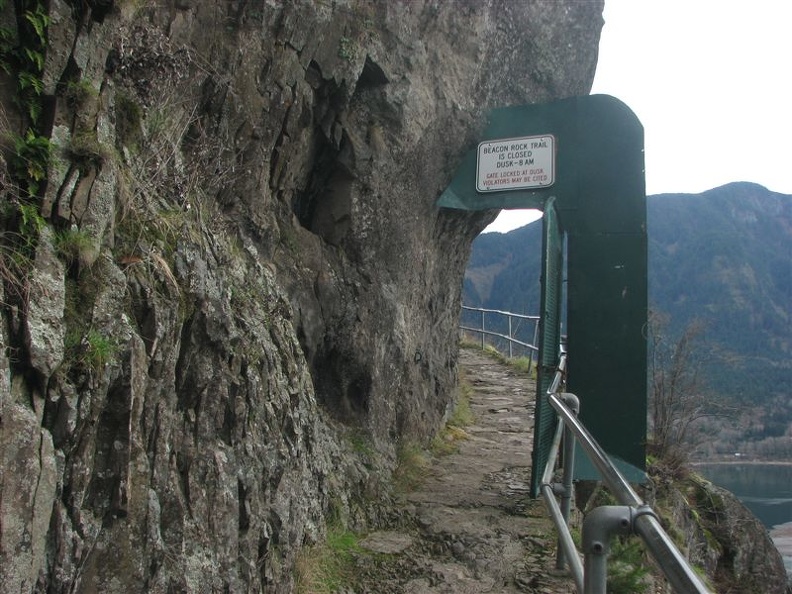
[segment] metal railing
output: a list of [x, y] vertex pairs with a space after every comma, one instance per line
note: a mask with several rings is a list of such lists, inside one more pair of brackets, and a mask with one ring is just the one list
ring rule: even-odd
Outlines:
[[[546, 396], [559, 417], [546, 468], [542, 479], [541, 492], [559, 535], [557, 566], [560, 570], [568, 564], [579, 594], [606, 594], [607, 562], [611, 536], [635, 534], [640, 536], [675, 591], [682, 594], [711, 594], [665, 531], [651, 507], [645, 504], [611, 462], [605, 452], [578, 419], [579, 401], [575, 395], [559, 391], [563, 385], [566, 367], [566, 353], [562, 352], [559, 366]], [[583, 563], [581, 561], [568, 527], [573, 485], [575, 440], [579, 443], [601, 475], [605, 484], [620, 505], [598, 507], [587, 514], [583, 521], [582, 534]], [[553, 483], [554, 470], [557, 464], [558, 452], [563, 443], [562, 484]]]
[[[610, 540], [613, 536], [635, 534], [641, 537], [660, 568], [675, 591], [681, 594], [712, 594], [693, 570], [685, 558], [662, 527], [655, 512], [638, 495], [611, 462], [606, 453], [577, 418], [580, 407], [578, 397], [563, 391], [567, 356], [562, 344], [559, 365], [545, 396], [558, 415], [558, 421], [542, 479], [540, 490], [558, 533], [557, 569], [568, 567], [576, 584], [577, 594], [606, 594], [607, 570], [607, 557], [610, 551]], [[599, 507], [586, 514], [582, 528], [582, 562], [568, 526], [572, 503], [575, 448], [576, 439], [601, 476], [603, 481], [620, 505]], [[460, 324], [461, 330], [480, 334], [482, 350], [485, 345], [485, 336], [493, 336], [509, 342], [509, 357], [513, 357], [512, 344], [517, 344], [530, 350], [532, 365], [537, 348], [539, 316], [530, 316], [497, 310], [463, 306], [463, 310], [479, 312], [481, 322], [478, 328]], [[512, 318], [534, 322], [533, 344], [514, 338]], [[485, 313], [506, 316], [508, 320], [508, 335], [485, 327]], [[552, 482], [558, 463], [558, 453], [563, 447], [561, 483]]]
[[[538, 351], [537, 345], [540, 316], [532, 316], [497, 310], [471, 307], [462, 305], [462, 311], [480, 312], [480, 325], [477, 327], [467, 326], [461, 323], [460, 330], [480, 334], [481, 346], [484, 350], [486, 336], [496, 337], [508, 342], [508, 357], [513, 358], [513, 345], [518, 345], [528, 350], [533, 365], [534, 356]], [[533, 324], [531, 344], [515, 337], [520, 326], [514, 328], [513, 319], [520, 320], [526, 320]], [[496, 330], [498, 324], [490, 325], [489, 330], [485, 324], [485, 318], [487, 314], [507, 317], [508, 334]]]

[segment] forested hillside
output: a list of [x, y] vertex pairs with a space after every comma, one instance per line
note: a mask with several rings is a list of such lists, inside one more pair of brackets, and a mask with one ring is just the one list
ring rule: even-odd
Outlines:
[[[704, 330], [697, 348], [709, 387], [720, 397], [740, 404], [757, 403], [773, 408], [773, 416], [754, 412], [745, 423], [751, 426], [749, 438], [761, 439], [784, 436], [792, 418], [789, 401], [792, 376], [792, 196], [774, 193], [759, 185], [743, 182], [730, 184], [699, 194], [667, 194], [648, 197], [649, 289], [650, 308], [670, 316], [669, 334], [676, 335], [694, 321], [702, 322]], [[532, 314], [538, 313], [541, 240], [541, 221], [506, 234], [483, 234], [475, 241], [464, 284], [464, 303]]]

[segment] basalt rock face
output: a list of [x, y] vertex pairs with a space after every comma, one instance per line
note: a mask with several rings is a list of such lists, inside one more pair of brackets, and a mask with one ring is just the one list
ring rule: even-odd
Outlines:
[[[54, 144], [46, 182], [35, 201], [44, 222], [23, 274], [5, 274], [0, 385], [0, 581], [7, 592], [288, 592], [294, 588], [293, 567], [301, 546], [321, 539], [329, 518], [356, 525], [377, 524], [387, 501], [386, 480], [401, 444], [427, 441], [441, 423], [453, 398], [460, 287], [471, 240], [494, 215], [439, 211], [433, 203], [485, 123], [482, 115], [492, 106], [548, 100], [588, 92], [595, 66], [603, 2], [269, 2], [173, 0], [159, 3], [50, 1], [40, 126]], [[3, 85], [4, 121], [12, 134], [25, 132], [25, 115], [11, 99], [12, 79]], [[19, 219], [3, 215], [4, 231], [19, 231]], [[4, 182], [5, 199], [16, 205], [19, 192]], [[26, 21], [15, 17], [6, 2], [3, 24]], [[4, 244], [3, 258], [20, 244]]]
[[747, 594], [758, 592], [769, 594], [792, 594], [782, 557], [761, 522], [730, 492], [711, 483], [694, 473], [667, 483], [658, 473], [654, 477], [657, 491], [649, 495], [649, 501], [667, 520], [664, 525], [693, 564], [704, 570], [714, 591]]

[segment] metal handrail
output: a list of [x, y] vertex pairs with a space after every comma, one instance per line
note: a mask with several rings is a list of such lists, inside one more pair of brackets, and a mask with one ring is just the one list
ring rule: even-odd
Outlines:
[[[553, 440], [550, 447], [548, 458], [541, 481], [540, 490], [552, 519], [557, 528], [559, 549], [558, 556], [557, 569], [563, 569], [563, 560], [567, 562], [578, 592], [584, 592], [584, 568], [576, 548], [574, 541], [568, 528], [569, 514], [569, 508], [562, 509], [557, 502], [555, 496], [559, 491], [562, 496], [571, 495], [572, 485], [572, 466], [569, 462], [572, 458], [566, 450], [565, 457], [564, 477], [561, 485], [553, 485], [554, 468], [562, 440], [565, 435], [563, 419], [559, 417]], [[555, 394], [563, 384], [566, 370], [566, 353], [562, 350], [559, 364], [546, 394]]]
[[[539, 488], [558, 533], [558, 568], [568, 565], [579, 594], [604, 594], [607, 574], [606, 562], [610, 537], [617, 533], [639, 535], [676, 592], [687, 594], [712, 594], [693, 570], [685, 558], [662, 527], [654, 511], [639, 496], [609, 459], [606, 453], [577, 418], [579, 404], [575, 395], [559, 392], [564, 383], [567, 361], [566, 351], [562, 343], [559, 365], [545, 396], [558, 415], [558, 423]], [[602, 506], [589, 513], [583, 527], [584, 560], [582, 562], [568, 526], [572, 489], [575, 439], [579, 443], [602, 477], [603, 481], [621, 506]], [[485, 335], [495, 336], [509, 341], [510, 358], [512, 342], [538, 352], [540, 348], [512, 338], [511, 317], [536, 321], [534, 339], [536, 343], [539, 317], [490, 309], [462, 306], [462, 309], [481, 312], [481, 328], [471, 328], [459, 325], [461, 330], [481, 333], [482, 349]], [[484, 313], [507, 315], [509, 322], [509, 335], [486, 330], [484, 323]], [[562, 441], [564, 455], [562, 484], [552, 482]], [[557, 495], [561, 496], [561, 506], [556, 500]]]
[[517, 314], [517, 313], [500, 310], [483, 308], [477, 308], [475, 307], [462, 305], [463, 310], [477, 311], [487, 313], [492, 313], [504, 315], [520, 319], [534, 320], [535, 321], [540, 319], [540, 316], [523, 314]]
[[[604, 565], [609, 545], [600, 541], [618, 532], [632, 531], [640, 536], [674, 589], [680, 593], [711, 594], [662, 527], [655, 513], [638, 495], [609, 459], [606, 453], [579, 420], [575, 411], [564, 402], [564, 396], [571, 396], [571, 400], [577, 402], [573, 396], [560, 393], [566, 366], [566, 354], [562, 353], [558, 369], [546, 394], [550, 404], [559, 415], [558, 426], [540, 489], [559, 535], [559, 560], [562, 555], [568, 563], [579, 594], [593, 594], [604, 591], [605, 571]], [[587, 527], [584, 521], [584, 543], [585, 567], [582, 565], [568, 528], [568, 510], [562, 510], [554, 497], [558, 492], [567, 497], [571, 489], [571, 471], [564, 467], [564, 484], [552, 485], [553, 472], [562, 438], [568, 431], [572, 433], [601, 475], [605, 484], [623, 508], [604, 506], [591, 513], [594, 522], [601, 522], [597, 527], [588, 527], [597, 536], [592, 540], [586, 538]], [[566, 447], [564, 465], [573, 465]], [[602, 560], [589, 560], [598, 555]]]
[[[483, 350], [485, 343], [485, 336], [491, 336], [500, 338], [507, 341], [509, 346], [509, 358], [513, 357], [512, 345], [517, 344], [530, 351], [533, 359], [533, 353], [538, 353], [539, 349], [536, 344], [538, 337], [538, 324], [540, 316], [520, 314], [495, 309], [479, 308], [463, 305], [462, 310], [481, 312], [481, 325], [477, 328], [468, 326], [460, 325], [460, 330], [481, 334], [481, 345]], [[533, 344], [522, 341], [513, 337], [512, 326], [512, 319], [528, 320], [534, 322]], [[494, 331], [485, 329], [485, 314], [494, 314], [506, 316], [508, 321], [508, 335]]]

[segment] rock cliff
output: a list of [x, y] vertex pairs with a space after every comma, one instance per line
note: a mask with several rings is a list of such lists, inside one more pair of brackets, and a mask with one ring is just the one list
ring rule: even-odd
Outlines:
[[0, 242], [3, 322], [0, 333], [0, 577], [3, 592], [290, 592], [295, 559], [302, 545], [322, 539], [329, 518], [354, 525], [377, 524], [387, 503], [386, 479], [403, 444], [424, 442], [438, 429], [452, 401], [457, 361], [456, 332], [462, 278], [471, 241], [494, 215], [440, 211], [433, 205], [463, 153], [476, 142], [487, 108], [588, 93], [593, 78], [603, 1], [521, 2], [178, 0], [151, 3], [132, 0], [19, 0], [2, 3], [3, 215]]
[[711, 483], [697, 474], [686, 470], [670, 473], [659, 464], [650, 468], [651, 488], [646, 494], [648, 501], [660, 514], [665, 528], [693, 564], [704, 571], [715, 592], [730, 592], [742, 594], [792, 594], [792, 586], [786, 573], [783, 560], [762, 523], [730, 492]]

